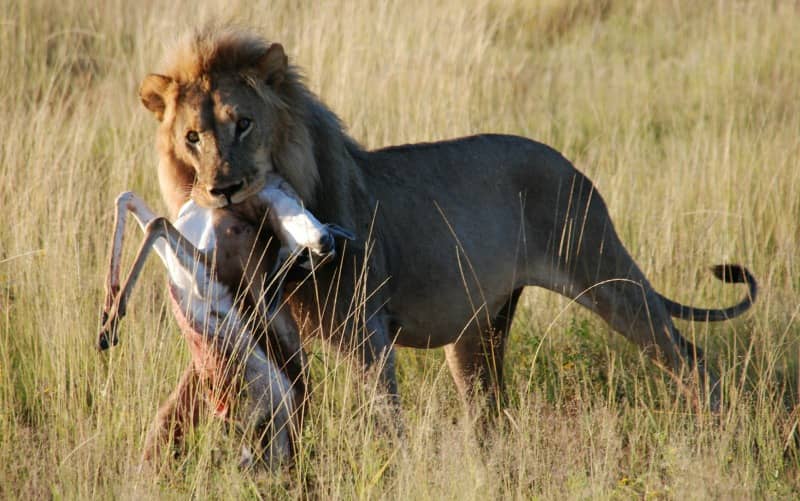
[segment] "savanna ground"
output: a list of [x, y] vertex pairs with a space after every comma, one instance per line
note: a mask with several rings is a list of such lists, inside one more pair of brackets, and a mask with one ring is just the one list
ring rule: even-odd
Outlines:
[[[3, 221], [0, 230], [0, 497], [107, 498], [180, 497], [491, 498], [726, 498], [796, 497], [800, 489], [796, 421], [789, 413], [797, 392], [800, 272], [800, 172], [796, 165], [800, 148], [800, 8], [795, 2], [659, 0], [427, 1], [238, 2], [5, 0], [0, 1], [0, 174]], [[725, 261], [746, 263], [760, 280], [762, 294], [753, 310], [737, 320], [713, 325], [677, 323], [685, 334], [703, 346], [724, 377], [724, 408], [718, 418], [695, 410], [666, 375], [595, 318], [551, 293], [529, 289], [514, 323], [506, 366], [510, 401], [498, 431], [476, 442], [471, 422], [457, 398], [440, 351], [400, 351], [399, 364], [406, 434], [403, 447], [388, 439], [373, 422], [371, 392], [333, 352], [312, 344], [315, 391], [296, 467], [283, 473], [242, 473], [237, 468], [236, 441], [212, 422], [201, 427], [190, 441], [188, 454], [159, 475], [137, 473], [143, 437], [156, 408], [174, 385], [189, 356], [166, 304], [161, 266], [151, 262], [123, 326], [121, 345], [101, 356], [94, 349], [114, 196], [131, 188], [162, 209], [155, 175], [154, 120], [137, 101], [138, 82], [155, 66], [172, 35], [213, 19], [227, 19], [254, 28], [285, 45], [293, 61], [304, 69], [309, 85], [346, 121], [353, 136], [369, 147], [492, 131], [526, 135], [558, 148], [596, 182], [629, 249], [659, 290], [682, 301], [711, 307], [736, 301], [744, 290], [714, 281], [705, 266]]]

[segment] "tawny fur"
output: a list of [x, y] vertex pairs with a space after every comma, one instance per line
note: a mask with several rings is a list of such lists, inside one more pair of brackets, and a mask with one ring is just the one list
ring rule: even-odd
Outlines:
[[[459, 391], [468, 397], [476, 386], [494, 397], [501, 396], [504, 347], [519, 295], [524, 285], [540, 286], [563, 294], [600, 315], [608, 324], [654, 357], [666, 358], [673, 370], [694, 369], [712, 389], [712, 404], [717, 401], [717, 378], [704, 362], [702, 352], [680, 335], [670, 317], [718, 320], [740, 314], [753, 303], [756, 282], [744, 268], [734, 265], [721, 268], [720, 278], [749, 284], [749, 297], [725, 310], [701, 310], [669, 301], [654, 290], [617, 237], [603, 200], [589, 180], [552, 148], [522, 137], [483, 135], [447, 141], [366, 151], [348, 136], [337, 117], [303, 85], [295, 68], [288, 64], [282, 47], [245, 32], [212, 30], [192, 34], [168, 58], [162, 74], [145, 77], [140, 93], [144, 104], [161, 120], [158, 137], [161, 189], [172, 210], [191, 196], [203, 205], [218, 206], [226, 201], [210, 195], [216, 186], [244, 186], [236, 196], [243, 197], [258, 186], [258, 170], [275, 170], [292, 184], [315, 216], [355, 230], [359, 240], [349, 246], [338, 268], [322, 270], [293, 292], [291, 304], [299, 322], [340, 346], [348, 346], [366, 368], [377, 366], [390, 394], [396, 394], [393, 344], [422, 348], [443, 347]], [[238, 142], [230, 126], [245, 115], [257, 122], [259, 131]], [[201, 142], [213, 145], [214, 151], [190, 145], [183, 138], [193, 126], [208, 131]]]

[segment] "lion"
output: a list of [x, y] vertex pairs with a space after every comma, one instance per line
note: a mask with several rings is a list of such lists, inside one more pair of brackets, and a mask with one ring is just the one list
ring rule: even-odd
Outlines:
[[288, 289], [292, 311], [304, 335], [317, 334], [353, 355], [365, 372], [377, 372], [387, 392], [396, 402], [395, 347], [442, 348], [459, 392], [466, 401], [484, 400], [490, 406], [502, 406], [504, 352], [511, 323], [523, 287], [536, 286], [557, 292], [598, 314], [609, 326], [679, 375], [686, 369], [696, 374], [704, 396], [715, 408], [719, 403], [719, 381], [700, 349], [681, 335], [670, 317], [700, 321], [718, 321], [734, 317], [751, 308], [757, 293], [757, 281], [745, 267], [728, 264], [711, 268], [720, 281], [747, 284], [747, 295], [737, 304], [723, 309], [702, 309], [673, 302], [655, 290], [618, 237], [604, 201], [592, 182], [555, 149], [530, 139], [508, 135], [485, 134], [437, 142], [394, 146], [368, 152], [349, 136], [339, 118], [306, 87], [280, 44], [269, 42], [254, 33], [231, 29], [209, 29], [193, 33], [169, 53], [161, 72], [145, 76], [140, 88], [141, 101], [160, 121], [157, 136], [160, 188], [172, 213], [190, 197], [203, 207], [217, 208], [240, 203], [259, 191], [267, 173], [277, 173], [289, 182], [315, 217], [353, 230], [358, 238], [344, 249], [337, 265], [318, 270], [314, 277]]

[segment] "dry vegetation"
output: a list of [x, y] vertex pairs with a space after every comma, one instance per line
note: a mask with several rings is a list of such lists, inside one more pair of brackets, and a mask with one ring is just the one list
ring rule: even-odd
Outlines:
[[[283, 497], [486, 499], [497, 497], [705, 498], [796, 497], [800, 488], [796, 420], [789, 413], [797, 390], [800, 272], [800, 172], [796, 165], [800, 148], [800, 10], [795, 2], [659, 0], [478, 0], [474, 2], [268, 1], [211, 2], [159, 1], [7, 0], [0, 2], [0, 183], [3, 217], [0, 238], [0, 498]], [[278, 474], [238, 472], [234, 441], [213, 422], [197, 430], [186, 458], [158, 476], [136, 473], [147, 423], [188, 359], [165, 302], [162, 269], [151, 266], [131, 306], [120, 346], [102, 357], [93, 350], [114, 195], [131, 188], [159, 207], [153, 141], [155, 122], [137, 101], [139, 79], [154, 68], [171, 35], [212, 19], [225, 19], [251, 26], [282, 42], [313, 88], [345, 120], [354, 136], [369, 147], [492, 131], [525, 135], [553, 145], [596, 181], [630, 250], [660, 290], [683, 301], [713, 306], [734, 301], [743, 290], [719, 285], [706, 271], [706, 265], [727, 260], [748, 264], [761, 281], [763, 293], [754, 311], [735, 321], [714, 325], [680, 323], [678, 327], [705, 347], [725, 378], [725, 409], [718, 418], [693, 411], [668, 378], [598, 320], [551, 294], [530, 290], [514, 324], [507, 367], [511, 402], [499, 429], [477, 444], [439, 352], [401, 351], [400, 368], [406, 437], [402, 447], [386, 439], [372, 422], [371, 394], [331, 352], [313, 345], [314, 399], [296, 469]]]

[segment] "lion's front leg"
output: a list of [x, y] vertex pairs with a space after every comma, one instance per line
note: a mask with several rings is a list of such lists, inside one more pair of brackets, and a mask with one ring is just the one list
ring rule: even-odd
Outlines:
[[388, 394], [393, 404], [399, 404], [399, 395], [396, 377], [396, 355], [385, 317], [379, 314], [366, 321], [366, 339], [357, 353], [366, 373], [375, 372]]
[[377, 313], [369, 317], [365, 323], [357, 322], [352, 315], [333, 332], [327, 333], [326, 338], [327, 343], [355, 362], [359, 371], [368, 381], [377, 383], [374, 389], [374, 397], [385, 397], [393, 412], [398, 413], [400, 401], [396, 373], [396, 356], [386, 317], [383, 313]]

